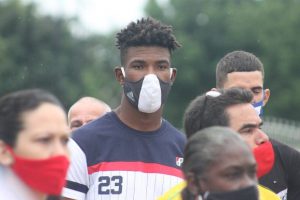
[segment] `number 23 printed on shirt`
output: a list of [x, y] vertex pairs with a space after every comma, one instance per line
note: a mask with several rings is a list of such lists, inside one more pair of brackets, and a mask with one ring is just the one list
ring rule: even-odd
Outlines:
[[113, 177], [105, 176], [100, 176], [98, 180], [99, 181], [98, 190], [98, 194], [102, 194], [106, 195], [111, 194], [120, 194], [122, 193], [122, 189], [123, 177], [121, 176], [111, 176]]

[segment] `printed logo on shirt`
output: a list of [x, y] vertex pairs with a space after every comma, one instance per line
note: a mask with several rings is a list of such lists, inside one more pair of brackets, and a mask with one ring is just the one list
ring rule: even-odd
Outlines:
[[131, 91], [126, 94], [128, 98], [132, 100], [134, 103], [135, 101], [134, 96], [132, 91]]
[[176, 165], [180, 167], [181, 167], [182, 164], [184, 160], [182, 157], [176, 157]]

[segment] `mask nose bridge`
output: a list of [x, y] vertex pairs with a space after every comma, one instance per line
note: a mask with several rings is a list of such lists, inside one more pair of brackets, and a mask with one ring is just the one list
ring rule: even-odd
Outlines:
[[173, 73], [173, 68], [170, 68], [170, 73], [169, 71], [170, 75], [169, 77], [171, 80]]

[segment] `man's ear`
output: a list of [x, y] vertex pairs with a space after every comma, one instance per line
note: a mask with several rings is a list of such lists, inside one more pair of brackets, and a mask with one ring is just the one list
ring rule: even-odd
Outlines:
[[124, 77], [122, 73], [121, 67], [120, 66], [116, 66], [114, 70], [116, 79], [123, 87], [124, 84]]
[[270, 90], [269, 89], [265, 89], [264, 92], [263, 106], [265, 106], [267, 103], [269, 99], [270, 95]]
[[12, 164], [13, 162], [13, 156], [12, 156], [10, 151], [7, 148], [7, 147], [6, 143], [2, 140], [0, 140], [0, 164], [5, 165], [3, 166], [8, 166]]

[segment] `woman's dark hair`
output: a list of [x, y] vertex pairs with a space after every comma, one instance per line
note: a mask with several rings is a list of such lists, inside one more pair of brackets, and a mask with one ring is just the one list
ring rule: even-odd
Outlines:
[[48, 92], [44, 90], [38, 89], [28, 89], [26, 90], [22, 90], [11, 93], [4, 96], [0, 98], [0, 139], [4, 141], [7, 144], [13, 147], [15, 143], [18, 133], [23, 129], [23, 125], [22, 116], [25, 112], [34, 110], [38, 107], [43, 103], [50, 103], [58, 106], [64, 109], [61, 103], [55, 96]]

